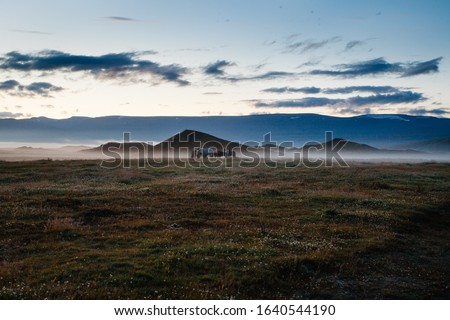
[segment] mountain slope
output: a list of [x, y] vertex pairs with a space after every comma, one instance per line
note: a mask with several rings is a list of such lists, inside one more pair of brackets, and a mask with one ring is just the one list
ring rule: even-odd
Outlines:
[[79, 117], [58, 120], [45, 118], [35, 118], [18, 120], [12, 119], [0, 119], [0, 140], [6, 142], [55, 142], [67, 144], [99, 144], [108, 141], [122, 141], [124, 132], [130, 132], [132, 141], [144, 141], [159, 142], [185, 128], [194, 128], [202, 132], [208, 132], [217, 137], [226, 137], [232, 141], [238, 141], [244, 144], [264, 141], [264, 135], [270, 132], [273, 144], [279, 145], [283, 142], [292, 142], [297, 146], [301, 146], [310, 141], [325, 141], [325, 131], [332, 131], [335, 136], [340, 136], [353, 141], [360, 141], [380, 148], [384, 148], [397, 144], [405, 144], [428, 140], [446, 138], [450, 137], [450, 118], [420, 117], [401, 115], [371, 115], [343, 118], [311, 114], [269, 114], [267, 115], [232, 116], [195, 117], [136, 117], [114, 116], [93, 118]]
[[399, 149], [412, 149], [425, 152], [442, 153], [450, 153], [450, 138], [445, 138], [441, 139], [436, 139], [411, 143], [398, 145], [394, 146], [394, 148]]

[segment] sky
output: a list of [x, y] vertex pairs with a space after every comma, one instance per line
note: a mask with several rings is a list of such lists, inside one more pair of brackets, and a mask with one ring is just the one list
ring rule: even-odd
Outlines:
[[333, 0], [229, 0], [225, 1], [205, 0], [49, 1], [0, 0], [0, 118], [26, 118], [35, 117], [66, 118], [74, 116], [96, 117], [110, 115], [151, 116], [190, 116], [237, 115], [276, 113], [316, 113], [335, 116], [351, 116], [365, 114], [405, 114], [425, 116], [450, 117], [450, 42], [447, 37], [450, 30], [450, 1], [422, 0], [337, 1]]

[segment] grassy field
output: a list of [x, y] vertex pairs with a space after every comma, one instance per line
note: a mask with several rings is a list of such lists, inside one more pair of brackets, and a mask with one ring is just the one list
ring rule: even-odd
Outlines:
[[311, 299], [409, 299], [450, 298], [450, 164], [366, 164], [352, 165], [348, 168], [189, 168], [101, 169], [98, 161], [36, 161], [32, 162], [0, 162], [0, 236], [1, 254], [0, 277], [0, 298], [7, 299]]

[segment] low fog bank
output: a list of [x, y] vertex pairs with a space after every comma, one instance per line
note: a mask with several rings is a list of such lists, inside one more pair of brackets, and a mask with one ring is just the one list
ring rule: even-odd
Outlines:
[[[115, 150], [115, 152], [103, 154], [100, 149], [92, 149], [86, 146], [66, 146], [57, 148], [40, 148], [30, 147], [8, 148], [0, 148], [0, 161], [25, 161], [48, 160], [109, 160], [123, 158], [124, 156], [123, 150]], [[439, 162], [450, 163], [450, 153], [429, 153], [412, 151], [386, 150], [387, 151], [369, 152], [339, 152], [335, 157], [339, 158], [339, 156], [347, 163], [363, 162], [368, 163], [381, 163], [385, 162], [402, 163]], [[235, 158], [240, 160], [249, 161], [266, 161], [294, 162], [314, 161], [334, 158], [332, 154], [327, 154], [323, 152], [313, 152], [305, 153], [298, 149], [290, 149], [286, 148], [278, 149], [271, 149], [250, 147], [243, 149], [235, 149]], [[162, 152], [150, 150], [145, 150], [145, 152], [139, 152], [132, 149], [128, 156], [131, 159], [146, 158], [163, 159], [161, 158], [178, 159], [182, 160], [193, 157], [190, 151], [183, 150], [178, 150], [174, 152]], [[205, 157], [211, 159], [217, 157]]]
[[332, 154], [323, 152], [313, 152], [305, 153], [297, 149], [295, 150], [290, 150], [288, 149], [271, 151], [254, 149], [249, 152], [246, 151], [239, 153], [238, 156], [243, 159], [249, 159], [257, 157], [266, 160], [285, 162], [293, 161], [295, 163], [299, 161], [306, 162], [306, 161], [314, 163], [315, 162], [328, 159], [336, 163], [341, 159], [348, 163], [384, 163], [388, 162], [395, 163], [410, 163], [437, 162], [450, 163], [450, 153], [430, 153], [411, 151], [403, 151], [391, 150], [372, 152], [340, 152], [336, 154]]
[[101, 154], [90, 153], [80, 151], [86, 149], [86, 147], [66, 146], [67, 147], [55, 148], [34, 148], [30, 147], [10, 148], [0, 148], [0, 161], [25, 161], [48, 160], [92, 160], [101, 158]]

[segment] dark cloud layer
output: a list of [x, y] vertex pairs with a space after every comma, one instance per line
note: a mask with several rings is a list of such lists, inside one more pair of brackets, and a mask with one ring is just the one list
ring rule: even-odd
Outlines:
[[343, 64], [335, 66], [335, 70], [313, 70], [308, 73], [312, 75], [319, 75], [343, 77], [352, 78], [360, 76], [372, 75], [393, 74], [403, 77], [407, 77], [424, 74], [439, 72], [439, 65], [443, 57], [438, 58], [423, 62], [391, 63], [387, 62], [385, 59], [381, 58], [350, 64]]
[[7, 94], [15, 96], [26, 97], [40, 96], [43, 97], [50, 97], [50, 93], [55, 92], [61, 91], [64, 89], [61, 87], [59, 87], [47, 82], [35, 82], [28, 85], [21, 85], [18, 81], [14, 80], [8, 80], [0, 83], [0, 91], [5, 91]]
[[8, 53], [0, 57], [0, 69], [10, 71], [45, 71], [84, 72], [100, 78], [112, 79], [115, 78], [127, 78], [148, 75], [154, 76], [163, 81], [175, 82], [181, 85], [185, 85], [189, 83], [181, 77], [187, 73], [187, 69], [175, 64], [167, 65], [163, 65], [147, 60], [139, 60], [138, 57], [143, 53], [132, 52], [114, 53], [98, 56], [75, 55], [58, 51], [47, 50], [32, 54], [24, 54], [14, 51]]
[[404, 91], [391, 94], [377, 94], [369, 96], [356, 96], [344, 99], [333, 99], [325, 97], [308, 97], [299, 99], [287, 100], [282, 100], [267, 102], [260, 101], [255, 103], [255, 107], [297, 107], [302, 108], [317, 107], [341, 105], [344, 106], [358, 106], [381, 105], [385, 105], [407, 103], [416, 103], [425, 100], [422, 94], [409, 91]]

